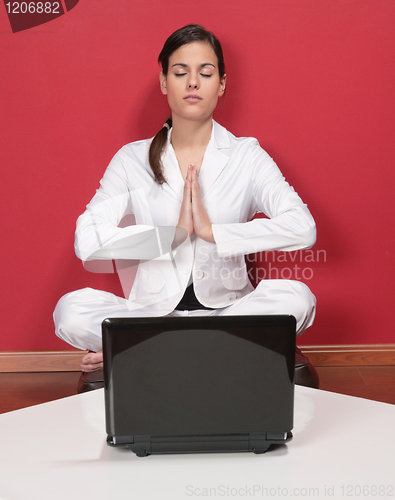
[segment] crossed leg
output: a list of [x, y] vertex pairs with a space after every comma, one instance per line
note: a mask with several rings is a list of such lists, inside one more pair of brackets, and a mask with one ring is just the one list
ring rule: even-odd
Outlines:
[[[54, 312], [55, 332], [58, 337], [75, 347], [84, 350], [89, 348], [90, 352], [83, 356], [81, 366], [82, 371], [90, 372], [100, 369], [103, 365], [102, 341], [101, 336], [101, 324], [104, 319], [110, 317], [145, 317], [150, 316], [149, 311], [143, 309], [137, 310], [130, 307], [131, 302], [108, 292], [86, 288], [65, 295], [59, 301]], [[294, 315], [297, 321], [297, 335], [302, 334], [313, 322], [315, 314], [315, 297], [303, 282], [287, 280], [262, 280], [254, 291], [238, 300], [228, 307], [213, 310], [173, 311], [167, 316], [198, 316], [207, 315], [290, 314]]]

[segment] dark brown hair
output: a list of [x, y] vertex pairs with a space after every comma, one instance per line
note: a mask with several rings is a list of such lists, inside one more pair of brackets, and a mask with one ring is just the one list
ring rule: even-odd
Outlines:
[[[225, 74], [225, 66], [221, 44], [214, 34], [206, 30], [203, 26], [195, 24], [190, 24], [174, 32], [166, 41], [158, 57], [158, 63], [161, 65], [163, 74], [167, 77], [168, 69], [169, 59], [172, 54], [182, 46], [194, 42], [206, 42], [211, 46], [218, 59], [218, 67], [220, 80]], [[162, 153], [166, 143], [167, 139], [168, 128], [164, 125], [160, 131], [156, 135], [153, 139], [149, 151], [149, 162], [152, 170], [155, 176], [155, 181], [162, 185], [166, 180], [163, 174], [163, 167], [161, 159]], [[166, 122], [171, 129], [172, 124], [171, 116]]]

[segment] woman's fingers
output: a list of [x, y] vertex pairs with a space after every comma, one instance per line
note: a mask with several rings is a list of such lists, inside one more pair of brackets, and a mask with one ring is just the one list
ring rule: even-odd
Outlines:
[[200, 188], [196, 166], [193, 166], [191, 173], [191, 183], [192, 205], [192, 214], [194, 230], [197, 236], [206, 241], [211, 242], [215, 242], [212, 231], [212, 225], [210, 221], [207, 213], [204, 207], [201, 197]]
[[188, 168], [186, 180], [184, 185], [183, 198], [180, 211], [179, 220], [177, 225], [186, 229], [190, 236], [193, 232], [192, 208], [191, 203], [191, 184], [190, 165]]
[[198, 174], [196, 166], [189, 165], [184, 186], [183, 197], [178, 224], [178, 226], [185, 228], [190, 236], [194, 232], [199, 237], [209, 242], [215, 242], [212, 231], [212, 226], [202, 202], [198, 177]]

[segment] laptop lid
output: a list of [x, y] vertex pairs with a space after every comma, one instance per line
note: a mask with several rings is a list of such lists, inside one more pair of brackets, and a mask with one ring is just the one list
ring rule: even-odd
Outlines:
[[[102, 326], [103, 337], [106, 425], [109, 444], [126, 445], [138, 454], [192, 451], [265, 451], [271, 442], [285, 442], [290, 439], [293, 422], [295, 343], [296, 322], [294, 316], [253, 316], [160, 317], [156, 318], [112, 318], [104, 320]], [[262, 446], [253, 445], [255, 438]]]

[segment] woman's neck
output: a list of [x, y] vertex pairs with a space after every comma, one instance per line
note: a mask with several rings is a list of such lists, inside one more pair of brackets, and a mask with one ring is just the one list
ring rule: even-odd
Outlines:
[[197, 149], [206, 148], [210, 139], [212, 131], [212, 119], [211, 117], [207, 120], [203, 122], [199, 121], [193, 121], [181, 119], [177, 116], [173, 116], [172, 121], [172, 126], [171, 141], [172, 145], [175, 150], [183, 150], [187, 149], [192, 150]]
[[210, 140], [212, 129], [212, 117], [204, 122], [197, 122], [184, 120], [180, 120], [173, 116], [171, 139], [171, 143], [178, 161], [179, 167], [185, 181], [188, 169], [188, 165], [195, 165], [199, 173], [201, 167], [205, 151]]

